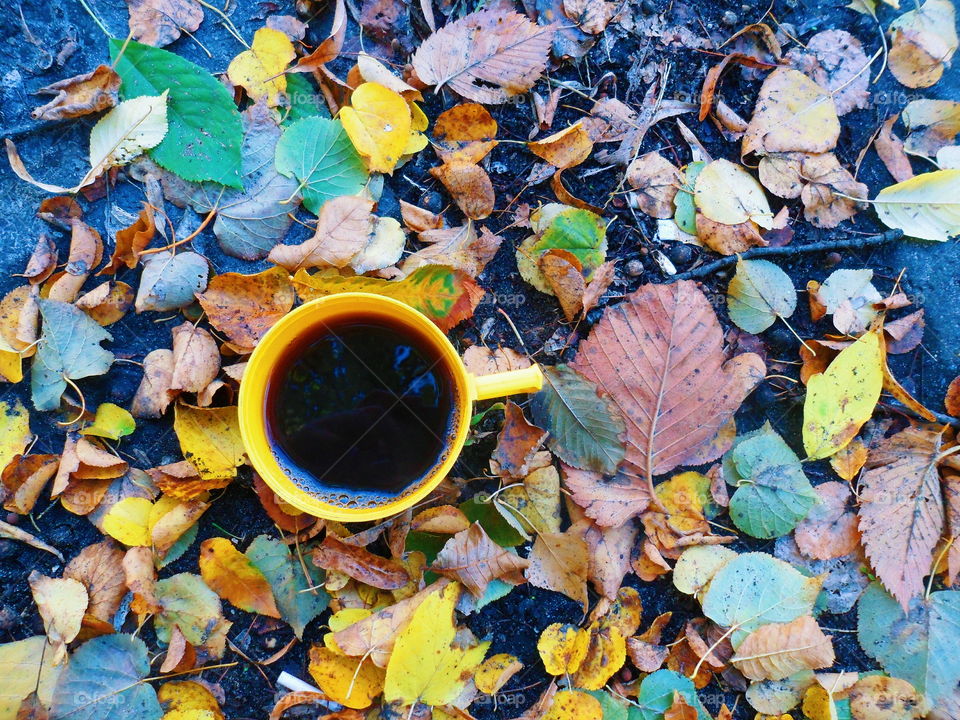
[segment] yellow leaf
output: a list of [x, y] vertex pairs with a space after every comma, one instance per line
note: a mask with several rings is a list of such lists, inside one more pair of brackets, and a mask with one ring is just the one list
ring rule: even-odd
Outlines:
[[832, 362], [825, 372], [814, 375], [809, 378], [804, 406], [803, 441], [809, 460], [829, 457], [847, 445], [857, 434], [862, 426], [870, 417], [880, 396], [883, 383], [883, 360], [879, 337], [876, 331], [870, 331], [843, 350]]
[[112, 403], [104, 403], [98, 406], [93, 424], [82, 430], [81, 434], [108, 438], [114, 440], [118, 440], [122, 437], [133, 433], [136, 427], [136, 423], [132, 415], [126, 410]]
[[197, 683], [189, 681], [174, 681], [163, 684], [157, 692], [157, 698], [166, 709], [162, 720], [223, 720], [224, 716], [216, 699], [206, 687]]
[[0, 400], [0, 472], [4, 469], [15, 456], [23, 452], [32, 437], [29, 426], [29, 414], [27, 410], [18, 400], [14, 400], [12, 404]]
[[600, 690], [607, 682], [623, 665], [626, 659], [626, 646], [624, 636], [616, 626], [607, 625], [601, 621], [595, 621], [589, 628], [589, 643], [586, 655], [578, 670], [573, 677], [573, 685], [590, 690]]
[[490, 643], [485, 642], [466, 649], [455, 645], [457, 630], [454, 624], [454, 608], [460, 593], [460, 584], [450, 583], [439, 592], [428, 595], [416, 610], [407, 626], [398, 636], [387, 666], [383, 698], [388, 702], [398, 701], [406, 705], [419, 702], [432, 706], [443, 705], [453, 702], [463, 690], [467, 681], [482, 660]]
[[586, 656], [590, 640], [590, 636], [587, 631], [568, 624], [555, 623], [544, 629], [537, 643], [538, 652], [547, 672], [553, 675], [561, 675], [573, 673], [578, 669]]
[[236, 477], [236, 468], [245, 462], [245, 451], [240, 433], [236, 406], [213, 408], [201, 408], [179, 403], [175, 410], [174, 428], [185, 458], [193, 463], [203, 480]]
[[412, 125], [411, 109], [401, 95], [377, 83], [363, 83], [352, 93], [350, 106], [341, 109], [339, 116], [345, 130], [357, 151], [367, 159], [370, 171], [391, 173], [402, 155], [406, 152]]
[[268, 106], [277, 107], [281, 94], [286, 93], [287, 83], [283, 71], [296, 55], [293, 45], [286, 34], [271, 28], [261, 28], [255, 33], [251, 49], [237, 55], [230, 64], [227, 72], [229, 79], [236, 85], [242, 86], [253, 100], [266, 99]]
[[945, 169], [919, 175], [881, 190], [874, 201], [874, 206], [881, 221], [889, 227], [902, 229], [906, 236], [927, 240], [944, 241], [960, 233], [960, 169]]
[[378, 667], [367, 657], [356, 658], [340, 655], [325, 647], [314, 645], [309, 652], [309, 672], [322, 691], [333, 700], [349, 708], [360, 709], [369, 707], [375, 698], [383, 692], [384, 680], [384, 670]]
[[557, 692], [547, 713], [543, 716], [543, 720], [600, 720], [603, 716], [603, 711], [599, 701], [591, 695], [574, 690], [567, 690]]
[[150, 519], [153, 504], [149, 499], [138, 497], [129, 497], [121, 500], [111, 507], [104, 517], [102, 523], [102, 530], [115, 539], [129, 546], [151, 546]]
[[42, 636], [36, 636], [21, 640], [0, 645], [0, 677], [4, 678], [0, 690], [0, 720], [15, 720], [22, 700], [36, 690], [42, 703], [47, 707], [51, 703], [55, 686], [60, 673], [66, 666], [54, 666], [52, 655], [46, 648], [46, 638]]
[[239, 609], [276, 618], [280, 617], [273, 595], [270, 584], [258, 568], [226, 538], [215, 537], [205, 540], [201, 545], [199, 563], [201, 575], [208, 586], [222, 598], [227, 600]]
[[492, 695], [498, 692], [517, 672], [523, 668], [523, 664], [515, 656], [504, 653], [500, 653], [493, 656], [484, 661], [477, 670], [474, 680], [478, 690], [484, 693]]
[[84, 585], [77, 580], [70, 578], [53, 578], [45, 576], [34, 570], [29, 577], [29, 583], [34, 600], [42, 617], [48, 640], [52, 647], [53, 664], [61, 664], [67, 658], [67, 644], [75, 639], [81, 628], [81, 624], [89, 602], [87, 591]]

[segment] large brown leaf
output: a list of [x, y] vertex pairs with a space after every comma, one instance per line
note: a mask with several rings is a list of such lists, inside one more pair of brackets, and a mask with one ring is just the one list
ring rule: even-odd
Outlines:
[[345, 544], [338, 537], [328, 534], [320, 545], [314, 549], [312, 557], [314, 564], [326, 570], [336, 570], [358, 581], [376, 588], [386, 590], [397, 590], [411, 581], [409, 575], [400, 563], [377, 555], [363, 548]]
[[709, 301], [691, 280], [672, 284], [642, 286], [622, 303], [609, 309], [581, 344], [573, 366], [613, 399], [626, 422], [626, 456], [620, 470], [652, 488], [653, 477], [667, 472], [690, 460], [703, 445], [710, 442], [764, 375], [766, 366], [757, 354], [745, 353], [728, 360], [724, 352], [722, 330]]
[[733, 665], [751, 680], [779, 680], [801, 671], [830, 667], [834, 661], [834, 652], [830, 636], [825, 635], [812, 617], [806, 614], [788, 623], [770, 623], [759, 628], [746, 637], [738, 647], [732, 661]]
[[923, 579], [931, 570], [934, 549], [944, 528], [945, 515], [937, 467], [940, 457], [942, 438], [941, 434], [918, 428], [908, 428], [882, 441], [870, 452], [862, 478], [859, 510], [860, 528], [867, 557], [881, 582], [907, 611], [911, 599], [924, 591]]
[[554, 26], [538, 26], [519, 13], [504, 11], [498, 8], [489, 8], [471, 14], [442, 28], [425, 40], [415, 54], [412, 62], [417, 75], [424, 83], [440, 88], [445, 85], [464, 97], [482, 103], [504, 103], [508, 98], [529, 90], [544, 71], [554, 32]]
[[496, 578], [515, 585], [525, 582], [522, 572], [529, 564], [527, 560], [502, 548], [491, 540], [479, 523], [473, 523], [469, 528], [458, 533], [448, 540], [438, 555], [432, 569], [441, 574], [459, 580], [475, 597], [482, 597], [489, 583]]

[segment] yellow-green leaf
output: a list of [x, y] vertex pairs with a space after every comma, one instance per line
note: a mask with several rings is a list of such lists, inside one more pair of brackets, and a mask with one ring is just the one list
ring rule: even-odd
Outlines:
[[960, 169], [947, 169], [922, 174], [883, 189], [874, 201], [877, 214], [881, 221], [889, 227], [903, 230], [905, 235], [925, 240], [946, 241], [950, 237], [960, 234]]
[[803, 441], [809, 460], [829, 457], [847, 445], [857, 434], [862, 426], [870, 417], [880, 396], [883, 383], [883, 360], [879, 337], [876, 331], [870, 331], [843, 350], [833, 361], [825, 372], [814, 375], [809, 379], [804, 407]]
[[132, 434], [136, 428], [136, 423], [132, 415], [126, 410], [112, 403], [103, 403], [97, 409], [94, 423], [81, 431], [82, 434], [108, 438], [114, 440], [118, 440], [122, 437]]

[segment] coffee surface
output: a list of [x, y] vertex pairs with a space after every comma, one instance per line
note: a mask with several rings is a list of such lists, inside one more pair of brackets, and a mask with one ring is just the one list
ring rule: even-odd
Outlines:
[[405, 329], [393, 327], [378, 317], [357, 317], [326, 323], [291, 346], [273, 372], [268, 385], [265, 411], [268, 431], [279, 462], [295, 478], [322, 491], [333, 488], [359, 493], [396, 494], [423, 478], [440, 460], [454, 421], [452, 380], [443, 361], [428, 344]]

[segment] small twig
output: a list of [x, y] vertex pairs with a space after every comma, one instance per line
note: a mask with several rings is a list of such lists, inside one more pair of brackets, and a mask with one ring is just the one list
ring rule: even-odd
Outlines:
[[762, 257], [787, 256], [826, 251], [860, 249], [884, 244], [903, 238], [903, 230], [892, 229], [878, 235], [859, 237], [848, 237], [811, 243], [804, 245], [791, 245], [776, 247], [756, 247], [739, 254], [727, 256], [715, 261], [667, 278], [666, 283], [682, 280], [706, 277], [715, 272], [735, 265], [738, 258], [746, 260]]

